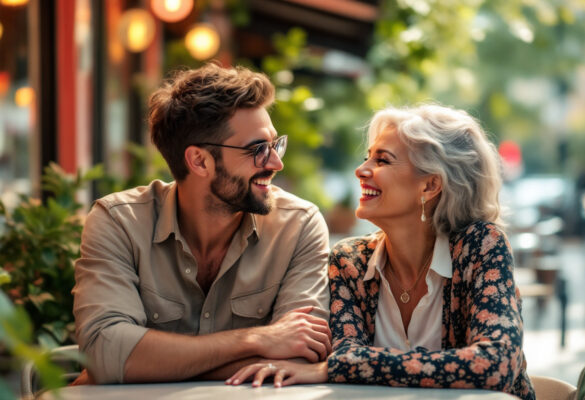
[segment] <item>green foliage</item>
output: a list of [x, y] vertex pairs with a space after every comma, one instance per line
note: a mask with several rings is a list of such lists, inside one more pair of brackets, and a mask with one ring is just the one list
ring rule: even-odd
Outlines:
[[[318, 125], [324, 133], [326, 167], [338, 169], [340, 160], [355, 168], [359, 153], [356, 149], [355, 128], [363, 126], [372, 112], [389, 105], [411, 104], [432, 100], [466, 109], [479, 118], [486, 129], [496, 139], [515, 139], [522, 145], [528, 158], [527, 170], [533, 172], [558, 171], [563, 164], [556, 151], [569, 132], [585, 130], [585, 119], [573, 116], [566, 125], [562, 102], [569, 95], [585, 52], [585, 7], [584, 2], [555, 0], [447, 0], [441, 1], [385, 0], [380, 3], [380, 16], [375, 25], [374, 38], [366, 59], [370, 72], [345, 85], [339, 78], [321, 79], [342, 86], [333, 90], [325, 82], [315, 82], [309, 85], [317, 95], [324, 99], [324, 106], [318, 113]], [[557, 121], [550, 121], [551, 111], [556, 109]], [[576, 164], [575, 155], [567, 164]]]
[[[98, 183], [98, 190], [101, 195], [105, 195], [111, 193], [139, 186], [148, 184], [155, 179], [159, 179], [168, 182], [173, 179], [169, 169], [162, 155], [152, 147], [148, 146], [144, 146], [131, 142], [126, 145], [126, 149], [116, 157], [125, 157], [129, 164], [127, 176], [110, 173], [104, 174]], [[116, 156], [111, 159], [115, 161]]]
[[72, 310], [73, 300], [70, 292], [74, 285], [73, 262], [79, 255], [79, 246], [82, 227], [82, 219], [77, 213], [83, 206], [76, 199], [76, 194], [87, 182], [99, 178], [103, 173], [101, 166], [97, 166], [84, 174], [78, 173], [74, 176], [68, 175], [55, 164], [45, 167], [42, 188], [53, 195], [44, 204], [38, 200], [22, 195], [16, 208], [11, 212], [0, 201], [0, 219], [2, 223], [0, 241], [0, 281], [3, 289], [15, 304], [23, 307], [32, 320], [32, 333], [26, 337], [50, 346], [72, 342], [74, 329]]
[[[50, 389], [60, 388], [66, 384], [63, 378], [63, 370], [51, 362], [46, 348], [33, 345], [33, 326], [28, 315], [24, 309], [20, 307], [14, 307], [6, 295], [0, 291], [0, 345], [14, 357], [12, 361], [12, 368], [17, 369], [22, 363], [29, 362], [33, 362], [39, 373], [43, 387]], [[15, 399], [17, 398], [4, 383], [0, 379], [0, 391], [3, 399]]]
[[185, 46], [184, 39], [178, 39], [167, 42], [165, 50], [165, 55], [164, 70], [166, 74], [179, 68], [197, 68], [203, 65], [201, 62], [193, 58]]
[[[272, 37], [275, 53], [262, 59], [261, 68], [277, 86], [277, 100], [272, 113], [273, 122], [279, 132], [289, 134], [290, 139], [283, 172], [278, 175], [287, 178], [286, 187], [327, 209], [331, 202], [322, 191], [322, 170], [345, 170], [355, 168], [364, 152], [364, 128], [373, 112], [389, 105], [414, 104], [427, 101], [434, 101], [466, 109], [481, 120], [482, 124], [495, 140], [512, 139], [520, 143], [529, 157], [527, 168], [533, 172], [558, 169], [556, 149], [567, 134], [585, 130], [584, 118], [573, 118], [567, 132], [563, 131], [561, 111], [557, 122], [545, 121], [552, 103], [567, 96], [568, 88], [575, 84], [576, 68], [583, 64], [585, 25], [585, 7], [582, 1], [550, 0], [381, 0], [370, 47], [365, 60], [365, 67], [358, 77], [334, 76], [323, 70], [321, 57], [307, 48], [307, 33], [298, 27]], [[524, 85], [545, 83], [553, 89], [539, 103], [523, 100], [516, 85], [519, 80], [525, 80]], [[246, 24], [246, 1], [228, 0], [228, 5], [235, 25]], [[168, 64], [199, 66], [176, 57]], [[185, 49], [176, 50], [172, 44], [169, 54], [188, 54]], [[310, 106], [316, 100], [322, 102], [318, 107]], [[572, 157], [569, 164], [579, 163]], [[251, 64], [244, 60], [237, 64]]]
[[311, 102], [318, 101], [309, 87], [295, 82], [293, 70], [314, 63], [315, 59], [306, 52], [306, 34], [301, 28], [294, 28], [285, 34], [278, 34], [274, 36], [273, 41], [276, 53], [266, 57], [262, 60], [262, 71], [268, 75], [276, 87], [276, 101], [271, 114], [272, 121], [279, 134], [287, 134], [289, 139], [287, 152], [284, 157], [285, 168], [279, 175], [280, 179], [285, 178], [283, 185], [298, 195], [311, 201], [323, 208], [329, 207], [331, 202], [327, 195], [322, 191], [321, 159], [317, 151], [323, 143], [323, 136], [317, 123], [316, 111], [310, 106]]
[[[562, 153], [563, 146], [585, 131], [585, 121], [577, 101], [571, 103], [572, 92], [579, 92], [577, 79], [584, 64], [585, 44], [582, 39], [585, 34], [585, 4], [581, 1], [547, 0], [497, 0], [493, 1], [462, 1], [467, 5], [469, 18], [462, 18], [457, 10], [448, 21], [464, 28], [460, 21], [467, 21], [467, 31], [459, 29], [459, 39], [454, 42], [437, 31], [438, 43], [442, 43], [435, 61], [422, 63], [434, 66], [426, 72], [430, 96], [446, 103], [465, 108], [481, 119], [485, 129], [498, 139], [513, 139], [523, 147], [526, 173], [575, 172], [570, 169], [581, 163], [581, 152]], [[456, 53], [461, 51], [468, 57], [458, 57]], [[433, 18], [437, 16], [433, 6]], [[466, 39], [469, 44], [462, 47]]]
[[250, 20], [249, 15], [248, 9], [248, 5], [247, 1], [239, 0], [225, 0], [224, 2], [227, 7], [228, 11], [230, 15], [231, 22], [236, 26], [244, 26], [248, 24]]

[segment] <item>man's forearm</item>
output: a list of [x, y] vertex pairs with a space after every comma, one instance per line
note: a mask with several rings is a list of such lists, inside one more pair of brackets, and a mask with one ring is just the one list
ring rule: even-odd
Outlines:
[[230, 363], [256, 355], [257, 351], [253, 342], [250, 338], [250, 331], [245, 329], [220, 332], [212, 334], [199, 336], [190, 336], [151, 330], [145, 334], [132, 351], [125, 364], [124, 375], [124, 383], [137, 382], [174, 381], [189, 379]]
[[[225, 380], [233, 376], [237, 372], [246, 366], [260, 362], [267, 361], [267, 360], [261, 357], [251, 357], [244, 359], [240, 360], [224, 365], [206, 373], [197, 376], [197, 379], [202, 380]], [[287, 359], [287, 361], [303, 364], [310, 364], [306, 359], [302, 358], [293, 358], [291, 359]]]
[[312, 305], [287, 312], [281, 319], [269, 325], [221, 332], [199, 336], [189, 336], [152, 330], [148, 330], [136, 345], [125, 362], [124, 375], [124, 382], [136, 382], [173, 381], [189, 379], [209, 372], [224, 365], [225, 371], [218, 371], [217, 379], [229, 376], [233, 369], [229, 364], [239, 360], [255, 357], [274, 359], [287, 359], [301, 357], [313, 362], [325, 359], [331, 350], [331, 336], [327, 321], [311, 315]]

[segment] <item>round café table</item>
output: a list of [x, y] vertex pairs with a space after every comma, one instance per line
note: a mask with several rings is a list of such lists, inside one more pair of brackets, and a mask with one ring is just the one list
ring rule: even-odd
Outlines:
[[37, 398], [44, 400], [125, 400], [129, 399], [138, 400], [151, 400], [155, 399], [168, 400], [244, 400], [259, 399], [282, 400], [316, 400], [333, 399], [337, 400], [372, 399], [381, 399], [413, 400], [418, 399], [433, 400], [437, 399], [464, 400], [496, 400], [517, 399], [517, 397], [505, 393], [485, 390], [451, 389], [404, 388], [370, 385], [336, 384], [297, 385], [280, 388], [275, 388], [269, 383], [259, 388], [253, 388], [249, 383], [238, 386], [229, 386], [220, 381], [206, 381], [204, 382], [189, 382], [146, 384], [96, 385], [69, 386], [59, 389], [58, 393], [52, 392], [45, 392]]

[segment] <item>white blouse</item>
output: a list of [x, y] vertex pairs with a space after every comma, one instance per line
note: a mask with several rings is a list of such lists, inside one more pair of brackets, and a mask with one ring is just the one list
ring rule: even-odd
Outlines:
[[445, 278], [452, 278], [452, 266], [448, 238], [444, 236], [437, 236], [435, 243], [430, 267], [425, 278], [428, 291], [421, 299], [413, 311], [407, 333], [404, 327], [399, 309], [388, 282], [383, 273], [387, 258], [384, 240], [380, 240], [368, 263], [368, 268], [364, 277], [364, 282], [373, 278], [376, 270], [378, 271], [381, 279], [379, 296], [375, 322], [374, 346], [383, 347], [391, 347], [407, 351], [412, 350], [418, 347], [423, 347], [430, 351], [441, 350], [443, 299], [443, 287]]

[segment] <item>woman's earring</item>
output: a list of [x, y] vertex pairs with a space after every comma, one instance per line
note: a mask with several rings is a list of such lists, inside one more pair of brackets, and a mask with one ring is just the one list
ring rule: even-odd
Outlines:
[[420, 218], [422, 222], [426, 222], [426, 217], [424, 208], [426, 199], [425, 201], [425, 199], [423, 195], [421, 198], [422, 207], [422, 211], [421, 218]]

